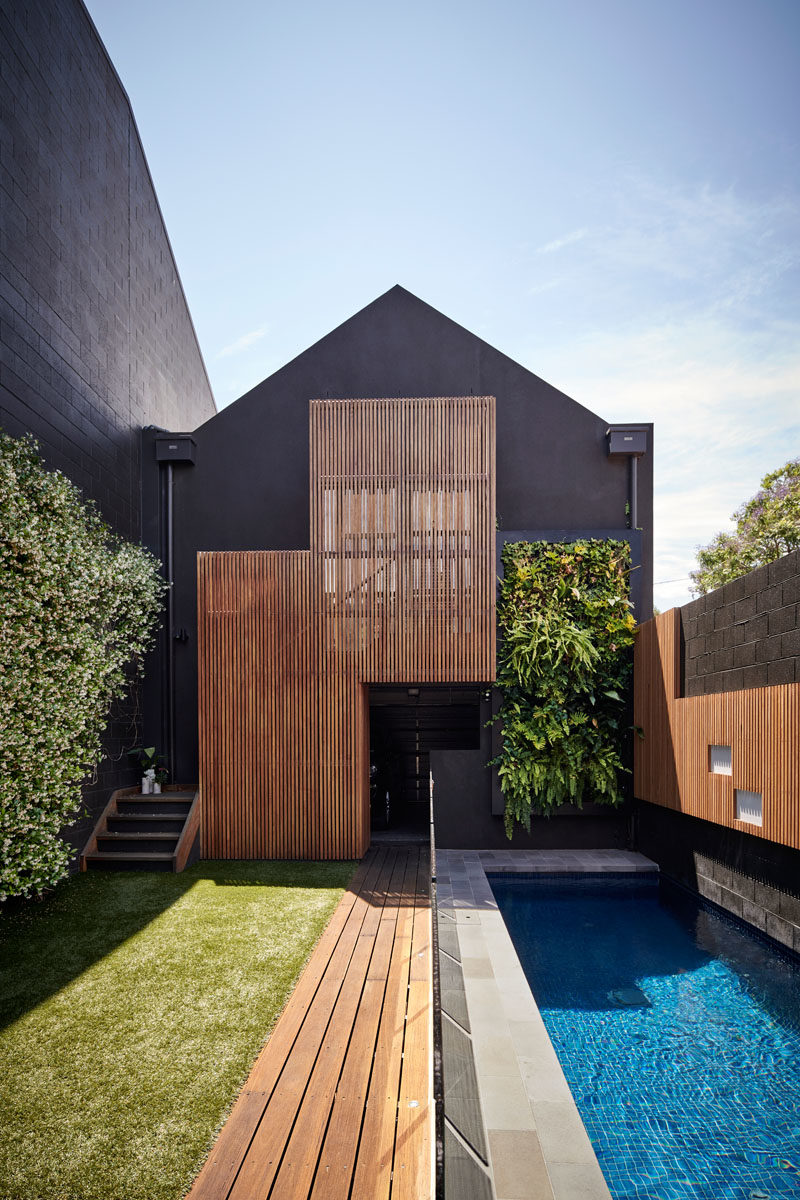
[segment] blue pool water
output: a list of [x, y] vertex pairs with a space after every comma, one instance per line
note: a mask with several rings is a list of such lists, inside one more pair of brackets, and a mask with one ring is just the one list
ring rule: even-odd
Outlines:
[[490, 883], [615, 1200], [783, 1200], [800, 1197], [800, 964], [733, 921], [671, 885], [644, 876], [491, 876]]

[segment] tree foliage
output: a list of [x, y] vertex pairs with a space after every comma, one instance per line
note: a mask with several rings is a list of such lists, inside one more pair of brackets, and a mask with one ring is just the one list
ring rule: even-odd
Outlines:
[[708, 546], [697, 549], [698, 568], [690, 574], [693, 595], [705, 594], [800, 547], [800, 458], [788, 462], [762, 479], [759, 491], [732, 515], [737, 527], [734, 533], [720, 532]]
[[0, 709], [4, 731], [0, 743], [0, 899], [36, 894], [59, 881], [67, 872], [69, 852], [58, 833], [80, 809], [80, 781], [100, 761], [101, 739], [112, 701], [125, 695], [130, 683], [129, 663], [139, 664], [153, 637], [165, 587], [157, 561], [141, 547], [116, 538], [64, 474], [45, 470], [33, 440], [14, 440], [0, 430]]
[[632, 667], [631, 650], [635, 625], [629, 601], [630, 550], [625, 542], [589, 540], [565, 544], [538, 542], [506, 543], [503, 552], [504, 573], [498, 605], [499, 646], [497, 683], [502, 695], [500, 712], [502, 751], [495, 760], [505, 801], [505, 828], [510, 838], [516, 821], [529, 830], [531, 812], [548, 813], [561, 803], [581, 804], [584, 797], [614, 805], [622, 799], [619, 783], [626, 703]]

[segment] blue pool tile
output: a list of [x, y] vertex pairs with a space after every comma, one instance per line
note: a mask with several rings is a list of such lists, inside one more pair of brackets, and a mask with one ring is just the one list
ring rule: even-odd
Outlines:
[[656, 878], [606, 876], [490, 876], [491, 883], [610, 1189], [617, 1200], [789, 1200], [800, 1197], [800, 966], [795, 959]]

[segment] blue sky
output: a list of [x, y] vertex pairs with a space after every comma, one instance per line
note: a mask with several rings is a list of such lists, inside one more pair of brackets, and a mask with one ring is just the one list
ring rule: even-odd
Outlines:
[[416, 0], [390, 5], [374, 0], [285, 3], [89, 0], [89, 8], [130, 96], [218, 404], [236, 398], [389, 287], [398, 282], [610, 421], [655, 421], [657, 602], [662, 608], [686, 601], [695, 548], [718, 532], [767, 471], [800, 454], [800, 4], [795, 0], [565, 0], [554, 2]]

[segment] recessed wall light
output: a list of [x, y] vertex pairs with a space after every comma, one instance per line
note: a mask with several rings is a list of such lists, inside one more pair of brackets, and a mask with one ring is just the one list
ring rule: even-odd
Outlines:
[[720, 745], [709, 745], [709, 771], [712, 773], [732, 776], [732, 751], [730, 746]]
[[736, 819], [748, 823], [758, 826], [762, 826], [762, 794], [742, 789], [735, 789]]

